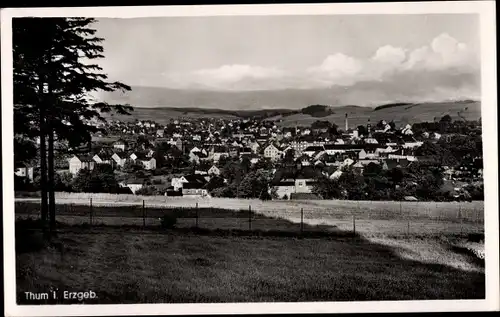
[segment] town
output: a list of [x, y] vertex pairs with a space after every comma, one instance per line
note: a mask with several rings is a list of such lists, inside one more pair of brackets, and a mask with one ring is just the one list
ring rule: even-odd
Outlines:
[[[437, 122], [423, 122], [398, 126], [394, 122], [382, 120], [373, 124], [368, 119], [366, 125], [350, 126], [348, 114], [345, 114], [345, 124], [341, 128], [328, 121], [317, 120], [310, 126], [280, 127], [280, 121], [250, 118], [231, 119], [213, 118], [178, 118], [165, 125], [149, 120], [122, 121], [112, 120], [94, 125], [100, 129], [89, 144], [71, 154], [63, 153], [56, 161], [57, 171], [56, 190], [67, 191], [127, 193], [146, 195], [258, 198], [265, 199], [316, 199], [323, 198], [381, 200], [461, 200], [482, 199], [482, 162], [480, 121], [454, 120], [447, 114]], [[16, 168], [17, 188], [37, 187], [35, 167], [22, 164]]]

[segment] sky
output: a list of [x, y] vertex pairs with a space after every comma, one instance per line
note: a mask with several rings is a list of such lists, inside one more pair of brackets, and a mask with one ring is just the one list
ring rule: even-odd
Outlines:
[[98, 62], [111, 79], [121, 81], [132, 86], [149, 86], [188, 90], [241, 91], [296, 89], [344, 89], [361, 104], [366, 97], [389, 101], [398, 96], [398, 101], [408, 92], [408, 98], [435, 99], [480, 98], [480, 86], [479, 17], [472, 14], [440, 14], [408, 15], [242, 16], [133, 18], [135, 19], [101, 19], [93, 26], [97, 31], [96, 35], [104, 38], [104, 59]]

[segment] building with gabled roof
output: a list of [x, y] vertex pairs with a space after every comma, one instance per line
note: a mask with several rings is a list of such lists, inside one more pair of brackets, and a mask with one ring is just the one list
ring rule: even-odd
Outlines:
[[276, 188], [276, 192], [279, 198], [290, 199], [292, 194], [301, 193], [311, 193], [314, 185], [316, 181], [322, 174], [320, 169], [309, 166], [304, 167], [299, 164], [294, 167], [288, 167], [282, 168], [276, 171], [270, 185]]
[[269, 159], [273, 161], [280, 159], [282, 155], [282, 153], [281, 149], [277, 146], [273, 144], [270, 144], [266, 146], [263, 151], [264, 157]]
[[86, 168], [90, 170], [93, 170], [95, 166], [96, 162], [93, 160], [92, 156], [83, 154], [75, 154], [68, 160], [69, 162], [69, 172], [74, 175], [78, 173], [81, 169], [85, 169]]
[[123, 139], [119, 138], [116, 142], [113, 143], [113, 148], [123, 150], [121, 151], [125, 151], [128, 147], [128, 142]]

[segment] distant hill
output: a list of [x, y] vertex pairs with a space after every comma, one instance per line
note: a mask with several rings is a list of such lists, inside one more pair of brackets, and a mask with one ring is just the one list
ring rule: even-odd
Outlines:
[[[331, 122], [342, 128], [345, 126], [345, 114], [348, 113], [348, 122], [349, 128], [353, 128], [359, 125], [366, 125], [369, 119], [373, 126], [381, 120], [393, 121], [399, 126], [407, 123], [411, 123], [438, 120], [443, 116], [447, 114], [451, 116], [453, 120], [460, 120], [459, 111], [462, 118], [469, 120], [478, 120], [481, 116], [481, 103], [478, 101], [472, 101], [460, 101], [405, 104], [401, 103], [396, 106], [392, 106], [379, 108], [344, 106], [335, 108], [335, 113], [322, 118], [319, 120], [326, 120]], [[320, 119], [315, 117], [301, 113], [296, 115], [278, 118], [274, 119], [282, 119], [280, 125], [284, 127], [301, 126], [308, 126]]]
[[245, 111], [251, 109], [255, 110], [284, 109], [299, 110], [309, 105], [339, 105], [337, 99], [339, 92], [333, 89], [310, 89], [306, 90], [296, 89], [271, 90], [253, 91], [219, 91], [197, 90], [187, 90], [153, 87], [134, 86], [131, 91], [123, 93], [121, 92], [102, 92], [96, 97], [110, 103], [114, 103], [129, 104], [134, 107], [149, 108], [187, 108], [210, 109], [220, 109], [232, 111]]
[[[223, 118], [227, 119], [246, 118], [256, 118], [279, 121], [279, 125], [284, 127], [301, 126], [309, 126], [316, 120], [329, 121], [344, 129], [345, 124], [345, 114], [348, 113], [348, 123], [350, 128], [366, 124], [370, 118], [371, 124], [376, 124], [379, 120], [393, 121], [398, 125], [417, 122], [438, 120], [448, 113], [455, 121], [460, 119], [458, 112], [460, 112], [462, 117], [469, 120], [478, 120], [481, 116], [481, 103], [477, 101], [458, 101], [456, 102], [442, 102], [430, 103], [400, 104], [396, 106], [377, 108], [354, 106], [343, 106], [332, 109], [312, 107], [308, 106], [300, 110], [276, 109], [237, 111], [213, 109], [187, 108], [183, 109], [175, 108], [135, 108], [131, 116], [116, 115], [112, 116], [108, 114], [107, 116], [125, 121], [142, 120], [152, 120], [165, 125], [172, 119], [183, 118]], [[325, 116], [321, 116], [327, 112], [330, 113]]]
[[324, 117], [329, 115], [333, 115], [335, 113], [331, 107], [330, 106], [320, 105], [312, 105], [301, 109], [301, 111], [300, 111], [302, 114], [309, 115], [313, 117]]
[[375, 111], [385, 109], [387, 108], [398, 107], [412, 105], [412, 103], [390, 103], [392, 104], [387, 104], [375, 107], [374, 110]]
[[264, 119], [276, 117], [284, 117], [298, 113], [301, 111], [286, 109], [271, 109], [257, 110], [237, 111], [217, 109], [189, 108], [178, 108], [166, 107], [150, 108], [134, 107], [134, 108], [130, 115], [121, 115], [117, 114], [103, 113], [106, 118], [124, 121], [145, 120], [153, 120], [158, 123], [165, 124], [169, 123], [172, 119], [187, 118], [213, 118], [230, 119], [245, 118]]
[[115, 92], [105, 93], [97, 97], [110, 103], [130, 104], [135, 110], [132, 116], [113, 115], [120, 120], [150, 119], [164, 124], [175, 118], [189, 117], [194, 118], [247, 118], [251, 117], [272, 120], [281, 120], [280, 126], [309, 125], [318, 119], [330, 121], [344, 128], [345, 113], [347, 113], [350, 128], [365, 123], [369, 120], [374, 124], [380, 120], [394, 121], [398, 124], [410, 122], [431, 121], [448, 113], [453, 119], [459, 119], [458, 112], [466, 119], [478, 119], [481, 115], [481, 105], [479, 101], [465, 100], [437, 102], [413, 103], [400, 102], [398, 103], [374, 104], [366, 102], [374, 107], [354, 105], [340, 105], [337, 98], [343, 93], [343, 89], [337, 88], [304, 90], [296, 89], [264, 91], [225, 91], [181, 90], [153, 87], [132, 87], [132, 91], [125, 93]]

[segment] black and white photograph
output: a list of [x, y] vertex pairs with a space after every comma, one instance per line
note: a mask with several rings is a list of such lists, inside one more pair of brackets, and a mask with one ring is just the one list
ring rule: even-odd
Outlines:
[[497, 115], [495, 1], [447, 2], [201, 6], [32, 8], [2, 10], [2, 153], [5, 304], [9, 316], [162, 314], [453, 311], [499, 310]]

